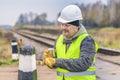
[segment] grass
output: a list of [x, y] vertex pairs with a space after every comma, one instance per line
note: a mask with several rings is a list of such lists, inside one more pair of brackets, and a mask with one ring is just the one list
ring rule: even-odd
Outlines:
[[93, 37], [95, 40], [99, 45], [100, 46], [109, 48], [116, 49], [120, 50], [120, 28], [107, 27], [98, 29], [97, 28], [95, 29], [91, 29], [90, 28], [89, 33], [93, 35]]
[[[13, 65], [18, 64], [18, 61], [12, 61], [12, 56], [11, 45], [9, 41], [2, 36], [0, 36], [0, 66], [5, 65]], [[4, 36], [4, 31], [1, 31], [0, 29], [0, 34], [1, 32]]]
[[1, 59], [0, 64], [0, 66], [11, 65], [17, 65], [18, 63], [17, 59], [16, 61], [10, 59], [8, 60], [4, 60], [2, 61]]
[[3, 45], [7, 43], [7, 40], [3, 38], [0, 37], [0, 45]]
[[11, 45], [4, 39], [3, 38], [0, 42], [0, 47], [1, 45], [0, 50], [0, 66], [3, 65], [9, 65], [13, 64], [11, 58], [12, 55], [11, 50]]

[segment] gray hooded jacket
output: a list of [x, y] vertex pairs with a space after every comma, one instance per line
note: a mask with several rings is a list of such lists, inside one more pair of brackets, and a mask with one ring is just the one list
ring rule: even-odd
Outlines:
[[[81, 50], [80, 54], [80, 58], [74, 59], [61, 59], [63, 58], [60, 59], [56, 58], [56, 62], [55, 67], [57, 68], [58, 67], [68, 70], [72, 72], [79, 72], [87, 70], [92, 64], [95, 54], [96, 53], [95, 50], [94, 40], [89, 36], [87, 36], [82, 42], [80, 46], [81, 46], [80, 49], [81, 47], [80, 51]], [[64, 42], [67, 46], [66, 52], [67, 50], [68, 49], [71, 42], [75, 39], [77, 39], [75, 38], [81, 34], [86, 33], [87, 33], [87, 32], [83, 25], [81, 23], [81, 26], [79, 30], [71, 39], [67, 39], [65, 36], [64, 39], [63, 44]]]

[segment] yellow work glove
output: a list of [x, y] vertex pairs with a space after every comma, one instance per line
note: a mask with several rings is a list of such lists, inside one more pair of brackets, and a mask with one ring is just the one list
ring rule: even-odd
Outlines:
[[49, 58], [45, 58], [45, 63], [48, 67], [53, 68], [54, 67], [56, 62], [54, 58], [50, 57]]
[[49, 51], [50, 50], [45, 50], [43, 56], [43, 61], [41, 63], [42, 66], [47, 64], [45, 64], [45, 59], [51, 57], [52, 57]]

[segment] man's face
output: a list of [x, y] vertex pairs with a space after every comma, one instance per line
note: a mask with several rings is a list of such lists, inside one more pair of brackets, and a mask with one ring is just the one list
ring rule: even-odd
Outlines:
[[67, 38], [70, 38], [74, 36], [78, 30], [78, 27], [75, 26], [70, 24], [66, 24], [60, 23], [61, 25], [62, 34]]

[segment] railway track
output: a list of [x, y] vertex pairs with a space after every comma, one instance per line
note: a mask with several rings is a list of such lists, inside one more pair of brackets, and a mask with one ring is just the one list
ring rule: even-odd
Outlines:
[[[37, 41], [37, 42], [40, 42], [51, 47], [53, 47], [55, 45], [53, 44], [55, 42], [56, 38], [48, 37], [48, 36], [46, 37], [46, 36], [42, 36], [37, 34], [33, 34], [33, 33], [27, 33], [28, 32], [20, 33], [20, 32], [17, 32], [19, 34], [23, 36], [24, 36], [30, 39]], [[112, 55], [112, 56], [117, 56], [117, 55], [120, 55], [120, 51], [119, 50], [111, 49], [110, 48], [105, 48], [105, 47], [99, 47], [99, 49], [98, 49], [98, 53], [103, 53], [103, 54]], [[42, 39], [37, 39], [33, 37], [39, 37], [39, 38], [42, 38]], [[43, 39], [45, 39], [43, 40]], [[51, 42], [53, 42], [51, 43]], [[49, 41], [48, 41], [49, 40]]]
[[38, 35], [25, 33], [15, 32], [18, 33], [20, 35], [21, 35], [28, 38], [37, 42], [39, 42], [49, 47], [53, 47], [54, 45], [55, 39], [48, 37]]
[[[105, 56], [108, 55], [109, 57], [112, 56], [110, 57], [115, 56], [116, 56], [120, 55], [120, 51], [107, 48], [99, 47], [98, 53], [100, 53], [105, 54], [101, 56], [102, 55], [97, 56], [97, 61], [98, 59], [97, 64], [98, 67], [99, 65], [98, 69], [98, 72], [96, 72], [100, 74], [97, 74], [97, 80], [114, 80], [113, 78], [109, 79], [108, 79], [104, 76], [101, 76], [102, 74], [107, 75], [105, 74], [109, 74], [109, 75], [114, 77], [116, 75], [112, 75], [115, 74], [117, 75], [118, 73], [113, 72], [115, 73], [107, 73], [103, 72], [108, 69], [105, 69], [102, 73], [101, 71], [103, 70], [100, 70], [104, 68], [104, 67], [100, 65], [104, 64], [102, 65], [106, 65], [106, 62], [108, 65], [108, 62], [110, 66], [111, 66], [115, 65], [114, 66], [119, 66], [120, 68], [120, 62], [116, 60], [116, 61], [115, 63], [113, 58], [113, 61], [111, 57], [111, 59], [109, 58], [108, 60]], [[51, 37], [42, 36], [37, 34], [27, 33], [26, 31], [25, 33], [15, 32], [18, 34], [28, 38], [35, 41], [39, 43], [41, 43], [49, 47], [53, 47], [54, 45], [54, 43], [56, 39]], [[116, 80], [120, 80], [120, 76], [119, 79], [115, 79]], [[115, 67], [114, 72], [115, 71], [116, 67]], [[107, 71], [105, 72], [109, 72], [111, 71]], [[105, 58], [102, 57], [104, 56]], [[102, 63], [102, 64], [98, 64], [101, 63]], [[113, 70], [114, 67], [112, 68]]]
[[[39, 42], [49, 47], [53, 47], [54, 45], [54, 43], [56, 39], [51, 37], [42, 36], [37, 34], [27, 33], [26, 32], [24, 33], [16, 32], [19, 34], [30, 39], [35, 40], [33, 41]], [[107, 48], [99, 47], [98, 52], [99, 53], [105, 54], [106, 55], [115, 56], [120, 55], [120, 51]], [[100, 57], [96, 57], [99, 59], [103, 61], [105, 61], [113, 64], [116, 65], [120, 66], [120, 63], [112, 61], [113, 60], [108, 60], [104, 59], [99, 56]]]

